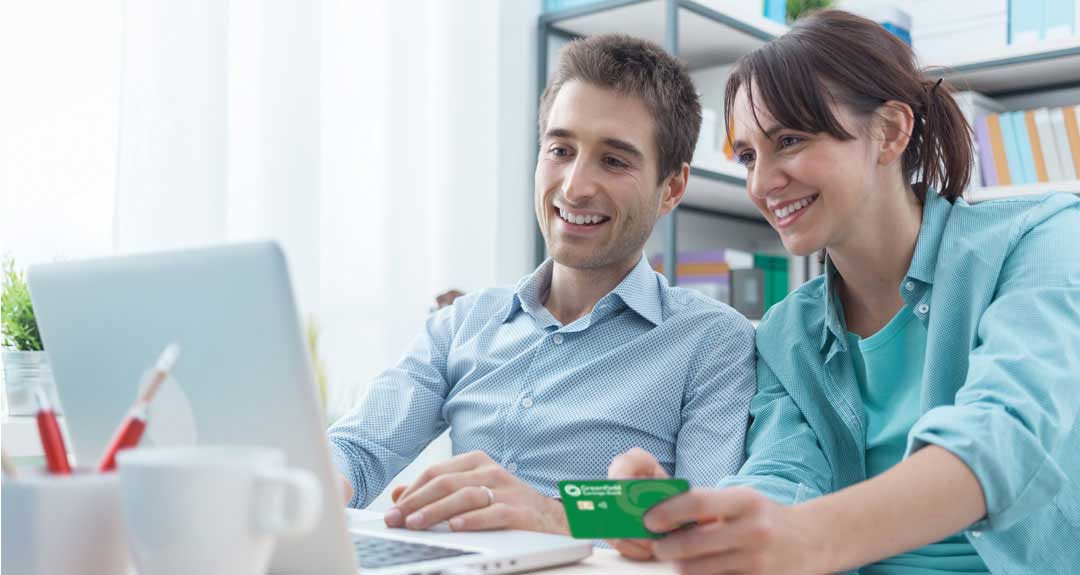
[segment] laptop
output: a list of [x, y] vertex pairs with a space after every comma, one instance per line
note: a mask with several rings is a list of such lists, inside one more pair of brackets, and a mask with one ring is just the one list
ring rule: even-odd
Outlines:
[[458, 534], [442, 527], [422, 532], [386, 528], [378, 515], [344, 508], [339, 477], [329, 458], [325, 422], [283, 252], [275, 242], [263, 242], [211, 248], [36, 266], [28, 270], [28, 281], [43, 342], [49, 354], [77, 463], [93, 465], [137, 394], [140, 377], [168, 343], [179, 342], [183, 352], [171, 375], [189, 404], [195, 443], [266, 445], [284, 450], [289, 465], [305, 468], [316, 475], [324, 488], [323, 511], [318, 525], [307, 534], [278, 540], [270, 572], [349, 574], [390, 574], [510, 573], [576, 562], [592, 554], [591, 543], [554, 535], [515, 531]]

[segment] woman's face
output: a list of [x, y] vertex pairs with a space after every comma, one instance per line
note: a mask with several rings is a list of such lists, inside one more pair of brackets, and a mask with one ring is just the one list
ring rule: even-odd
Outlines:
[[806, 256], [827, 247], [834, 247], [851, 239], [859, 225], [872, 214], [878, 213], [870, 204], [874, 199], [877, 158], [859, 126], [858, 119], [840, 106], [834, 112], [846, 131], [857, 136], [854, 140], [841, 141], [826, 133], [813, 134], [790, 129], [778, 124], [771, 113], [756, 99], [756, 122], [745, 88], [738, 90], [732, 111], [734, 153], [737, 160], [747, 167], [747, 189], [751, 200], [778, 232], [787, 250], [795, 255]]

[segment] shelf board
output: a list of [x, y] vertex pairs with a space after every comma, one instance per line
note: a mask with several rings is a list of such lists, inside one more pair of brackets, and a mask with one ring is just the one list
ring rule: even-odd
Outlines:
[[[743, 55], [786, 32], [787, 27], [757, 14], [722, 7], [709, 0], [676, 0], [679, 7], [679, 55], [693, 69], [732, 63]], [[661, 0], [608, 0], [580, 7], [544, 14], [539, 21], [564, 33], [582, 37], [605, 33], [624, 33], [665, 46], [666, 1]]]
[[759, 221], [765, 224], [765, 219], [747, 196], [745, 169], [734, 162], [722, 166], [692, 167], [686, 194], [681, 205], [717, 213], [721, 215], [729, 215]]
[[1055, 86], [1080, 84], [1080, 38], [1073, 37], [1064, 39], [1027, 44], [1006, 46], [977, 60], [959, 60], [951, 62], [932, 62], [931, 76], [939, 64], [945, 69], [939, 71], [959, 90], [972, 90], [992, 95]]
[[1062, 182], [1053, 182], [1007, 186], [977, 188], [971, 190], [964, 196], [971, 203], [997, 199], [1013, 198], [1036, 195], [1040, 195], [1055, 192], [1062, 192], [1080, 194], [1080, 180]]

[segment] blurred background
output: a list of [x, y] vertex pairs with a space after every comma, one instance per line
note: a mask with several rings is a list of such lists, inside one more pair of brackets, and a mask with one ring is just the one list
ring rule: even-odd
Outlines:
[[[1080, 10], [1077, 0], [918, 0], [829, 2], [820, 0], [95, 0], [5, 0], [0, 8], [0, 256], [12, 257], [16, 271], [40, 263], [267, 238], [280, 240], [287, 253], [302, 314], [317, 333], [329, 422], [355, 404], [375, 375], [398, 360], [443, 292], [515, 283], [545, 257], [532, 211], [537, 99], [562, 45], [576, 37], [619, 31], [654, 40], [687, 61], [706, 108], [686, 202], [652, 235], [646, 253], [671, 280], [727, 302], [752, 319], [821, 269], [815, 258], [791, 258], [745, 196], [745, 175], [725, 148], [722, 92], [730, 67], [740, 56], [781, 34], [804, 11], [830, 4], [871, 17], [913, 46], [920, 60], [953, 85], [974, 128], [981, 162], [967, 196], [971, 201], [1055, 190], [1080, 191], [1080, 132], [1070, 140], [1080, 114]], [[445, 437], [419, 465], [447, 453]], [[991, 142], [1007, 147], [996, 167]]]

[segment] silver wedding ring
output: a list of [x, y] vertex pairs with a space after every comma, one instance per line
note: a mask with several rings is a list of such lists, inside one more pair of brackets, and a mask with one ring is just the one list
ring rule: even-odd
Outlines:
[[492, 506], [495, 502], [495, 497], [494, 493], [492, 489], [486, 486], [479, 486], [486, 493], [488, 500], [487, 506]]

